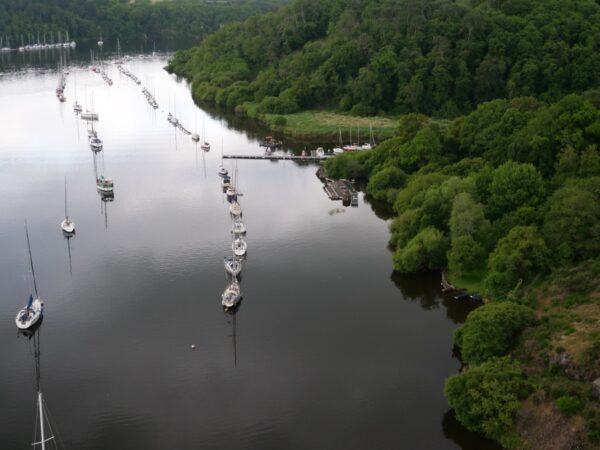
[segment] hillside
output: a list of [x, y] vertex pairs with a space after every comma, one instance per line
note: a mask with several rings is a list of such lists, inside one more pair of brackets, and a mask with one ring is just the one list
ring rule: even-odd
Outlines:
[[51, 41], [52, 37], [57, 38], [59, 31], [64, 37], [67, 31], [72, 39], [95, 42], [102, 33], [105, 40], [115, 42], [119, 38], [122, 45], [134, 45], [137, 49], [140, 42], [165, 41], [196, 43], [225, 23], [244, 19], [256, 13], [276, 9], [286, 0], [234, 0], [226, 2], [211, 2], [199, 0], [174, 0], [159, 2], [153, 4], [149, 1], [96, 0], [0, 0], [0, 35], [6, 44], [7, 37], [12, 47], [28, 43], [29, 39]]
[[438, 117], [453, 117], [471, 112], [479, 104], [492, 99], [531, 96], [550, 102], [558, 100], [568, 93], [578, 93], [600, 84], [600, 6], [593, 0], [456, 1], [452, 0], [296, 0], [278, 11], [250, 18], [242, 23], [227, 26], [206, 39], [196, 48], [175, 54], [168, 69], [193, 81], [193, 94], [196, 101], [211, 102], [232, 108], [244, 106], [250, 112], [285, 114], [309, 109], [324, 108], [345, 111], [358, 115], [421, 113]]

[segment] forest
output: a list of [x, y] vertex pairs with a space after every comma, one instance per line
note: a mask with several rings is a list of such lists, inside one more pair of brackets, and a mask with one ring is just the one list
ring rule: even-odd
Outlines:
[[259, 113], [286, 114], [309, 109], [329, 109], [360, 115], [420, 113], [439, 118], [452, 118], [472, 112], [478, 104], [494, 99], [531, 96], [547, 102], [556, 102], [569, 93], [580, 93], [600, 82], [600, 5], [593, 0], [370, 0], [296, 0], [276, 11], [253, 17], [243, 22], [227, 25], [201, 43], [198, 47], [177, 53], [168, 69], [193, 81], [193, 96], [198, 101], [241, 109], [257, 108]]
[[137, 46], [142, 42], [168, 42], [195, 44], [227, 22], [241, 20], [257, 13], [276, 9], [286, 0], [233, 0], [225, 2], [205, 2], [201, 0], [173, 0], [160, 2], [119, 0], [0, 0], [0, 35], [6, 44], [7, 37], [12, 47], [28, 43], [28, 39], [36, 40], [45, 38], [49, 44], [52, 35], [57, 38], [59, 31], [63, 37], [68, 32], [71, 38], [80, 41], [95, 42], [102, 33], [103, 39], [115, 42], [118, 38], [123, 45]]

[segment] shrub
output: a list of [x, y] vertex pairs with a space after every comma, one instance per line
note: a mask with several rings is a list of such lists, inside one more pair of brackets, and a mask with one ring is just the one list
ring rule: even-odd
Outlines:
[[527, 397], [530, 392], [531, 388], [518, 364], [508, 357], [493, 358], [479, 366], [470, 368], [460, 374], [451, 376], [446, 382], [445, 389], [445, 395], [450, 405], [454, 408], [457, 420], [469, 430], [482, 433], [491, 438], [497, 440], [506, 447], [514, 447], [516, 438], [512, 429], [515, 418], [520, 408], [520, 401]]
[[461, 351], [462, 360], [469, 364], [479, 364], [492, 357], [506, 355], [511, 349], [523, 329], [534, 322], [534, 311], [528, 307], [509, 302], [496, 302], [487, 304], [471, 312], [468, 316], [465, 324], [456, 330], [454, 337], [455, 343]]
[[562, 396], [555, 401], [555, 403], [560, 412], [568, 416], [572, 416], [582, 411], [584, 404], [581, 400], [571, 396]]

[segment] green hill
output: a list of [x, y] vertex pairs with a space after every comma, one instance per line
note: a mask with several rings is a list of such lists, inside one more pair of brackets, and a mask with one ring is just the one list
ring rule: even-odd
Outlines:
[[348, 111], [355, 115], [398, 114], [417, 112], [440, 117], [452, 117], [472, 111], [478, 104], [492, 99], [531, 96], [547, 101], [556, 101], [568, 93], [579, 92], [600, 85], [600, 6], [593, 0], [354, 0], [296, 0], [277, 11], [250, 18], [243, 22], [226, 26], [206, 39], [196, 48], [176, 54], [169, 66], [169, 70], [193, 80], [193, 95], [198, 101], [211, 102], [233, 108], [249, 102], [257, 106], [259, 113], [285, 114], [309, 109], [324, 108]]
[[244, 19], [256, 13], [276, 9], [286, 0], [232, 0], [224, 2], [214, 2], [198, 0], [171, 0], [152, 4], [149, 0], [132, 2], [124, 0], [0, 0], [0, 35], [6, 43], [7, 37], [13, 47], [28, 43], [30, 39], [35, 41], [44, 39], [48, 42], [57, 37], [59, 32], [64, 36], [69, 31], [70, 37], [80, 41], [96, 41], [101, 32], [105, 40], [115, 42], [119, 38], [122, 45], [134, 45], [138, 48], [140, 42], [165, 41], [196, 43], [226, 22]]

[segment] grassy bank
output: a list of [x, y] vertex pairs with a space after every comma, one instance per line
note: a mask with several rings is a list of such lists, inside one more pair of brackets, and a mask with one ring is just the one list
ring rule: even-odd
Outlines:
[[258, 119], [264, 122], [273, 129], [295, 138], [317, 138], [334, 141], [338, 141], [339, 130], [341, 130], [343, 142], [350, 143], [350, 132], [352, 132], [352, 142], [358, 142], [358, 132], [360, 132], [360, 142], [368, 142], [370, 126], [372, 127], [376, 142], [392, 137], [397, 127], [397, 119], [385, 117], [360, 117], [345, 115], [335, 112], [311, 110], [298, 113], [282, 115], [268, 114], [258, 115]]

